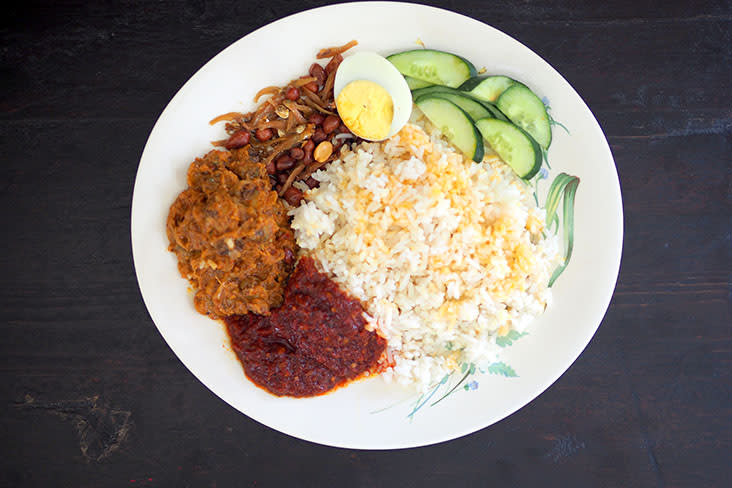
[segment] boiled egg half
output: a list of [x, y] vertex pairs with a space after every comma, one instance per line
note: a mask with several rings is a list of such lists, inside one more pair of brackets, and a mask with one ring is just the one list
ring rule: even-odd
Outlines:
[[334, 97], [339, 116], [351, 132], [360, 138], [372, 141], [383, 140], [397, 133], [406, 123], [411, 115], [412, 105], [411, 93], [405, 79], [395, 66], [383, 57], [373, 52], [359, 52], [345, 58], [338, 67], [334, 81]]

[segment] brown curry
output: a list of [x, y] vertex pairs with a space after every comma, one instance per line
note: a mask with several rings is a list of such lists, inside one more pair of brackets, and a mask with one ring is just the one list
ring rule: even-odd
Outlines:
[[188, 172], [188, 188], [181, 193], [171, 207], [167, 221], [167, 232], [170, 243], [169, 249], [177, 255], [179, 271], [196, 290], [194, 305], [200, 313], [216, 318], [251, 312], [264, 315], [282, 302], [284, 285], [294, 263], [295, 239], [287, 218], [285, 207], [271, 187], [264, 164], [251, 161], [245, 149], [232, 151], [212, 151], [191, 163]]

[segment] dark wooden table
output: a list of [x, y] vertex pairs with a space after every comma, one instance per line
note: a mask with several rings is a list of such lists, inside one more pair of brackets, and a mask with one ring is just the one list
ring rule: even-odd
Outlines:
[[196, 69], [231, 42], [280, 17], [326, 3], [273, 1], [191, 2], [17, 2], [0, 15], [0, 135], [2, 228], [0, 296], [2, 399], [0, 482], [1, 486], [397, 486], [401, 487], [454, 486], [729, 486], [732, 467], [732, 116], [732, 5], [729, 0], [651, 2], [638, 0], [576, 2], [565, 0], [484, 2], [480, 0], [432, 2], [489, 23], [526, 44], [561, 72], [590, 106], [608, 136], [623, 189], [626, 233], [621, 271], [613, 301], [599, 331], [580, 358], [559, 381], [529, 405], [498, 424], [461, 439], [425, 448], [388, 452], [371, 452], [329, 448], [290, 438], [253, 421], [219, 400], [189, 373], [164, 342], [147, 314], [135, 280], [129, 238], [131, 194], [137, 165], [149, 131], [168, 100]]

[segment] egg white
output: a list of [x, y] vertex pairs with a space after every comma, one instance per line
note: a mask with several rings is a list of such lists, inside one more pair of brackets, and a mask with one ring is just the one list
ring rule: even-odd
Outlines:
[[371, 81], [380, 85], [388, 92], [392, 99], [393, 105], [393, 116], [388, 138], [399, 132], [409, 119], [412, 109], [412, 99], [410, 90], [402, 74], [387, 59], [373, 52], [358, 52], [344, 58], [337, 70], [334, 81], [334, 96], [336, 101], [341, 90], [352, 81], [363, 80]]

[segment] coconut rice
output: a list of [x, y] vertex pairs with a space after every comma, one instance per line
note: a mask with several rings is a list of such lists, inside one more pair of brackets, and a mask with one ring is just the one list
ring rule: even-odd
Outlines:
[[364, 142], [342, 152], [340, 158], [312, 176], [321, 183], [320, 187], [307, 191], [300, 206], [290, 211], [297, 242], [304, 253], [313, 257], [333, 280], [364, 304], [370, 325], [388, 340], [385, 378], [424, 390], [464, 362], [486, 365], [497, 360], [501, 349], [495, 339], [513, 329], [520, 332], [545, 309], [551, 298], [547, 282], [560, 259], [556, 237], [544, 238], [544, 212], [538, 208], [529, 188], [497, 156], [487, 155], [479, 165], [450, 148], [427, 122], [407, 124], [398, 134], [381, 143]]

